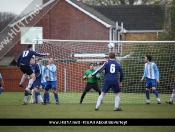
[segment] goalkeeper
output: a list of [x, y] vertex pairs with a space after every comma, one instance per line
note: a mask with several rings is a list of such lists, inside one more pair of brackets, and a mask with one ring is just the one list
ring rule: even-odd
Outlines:
[[84, 98], [87, 92], [90, 92], [88, 91], [92, 88], [99, 93], [100, 96], [101, 92], [101, 91], [98, 85], [98, 80], [102, 79], [101, 78], [100, 74], [98, 74], [95, 76], [91, 78], [86, 78], [89, 77], [87, 76], [91, 74], [95, 71], [94, 66], [94, 64], [92, 63], [89, 64], [89, 69], [88, 69], [85, 71], [83, 79], [87, 81], [85, 82], [87, 82], [84, 90], [81, 97], [79, 104], [82, 104]]

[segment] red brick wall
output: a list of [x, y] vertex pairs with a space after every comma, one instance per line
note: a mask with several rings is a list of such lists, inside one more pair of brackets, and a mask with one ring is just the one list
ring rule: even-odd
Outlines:
[[109, 29], [107, 28], [103, 25], [87, 15], [82, 12], [74, 7], [63, 0], [59, 1], [50, 12], [50, 38], [53, 39], [74, 39], [90, 40], [88, 39], [95, 40], [108, 40], [109, 38]]
[[[66, 77], [67, 75], [66, 82], [66, 87], [67, 91], [73, 91], [82, 92], [86, 83], [84, 80], [82, 80], [84, 73], [84, 72], [88, 67], [88, 63], [75, 63], [69, 62], [71, 63], [55, 63], [57, 67], [57, 72], [58, 84], [57, 89], [60, 91], [64, 91], [64, 69], [66, 69]], [[24, 91], [24, 88], [19, 87], [18, 85], [23, 74], [22, 73], [18, 68], [2, 68], [1, 66], [0, 71], [1, 75], [2, 74], [4, 82], [4, 92], [11, 92]], [[26, 80], [24, 86], [26, 86], [28, 81], [29, 80]]]
[[[14, 91], [12, 92], [24, 91], [24, 88], [22, 88], [18, 86], [21, 78], [23, 74], [22, 73], [18, 68], [9, 68], [11, 67], [4, 68], [6, 67], [2, 68], [1, 66], [0, 70], [0, 74], [1, 72], [4, 81], [4, 85], [3, 87], [5, 92]], [[27, 83], [27, 82], [25, 82], [24, 84], [26, 87]]]

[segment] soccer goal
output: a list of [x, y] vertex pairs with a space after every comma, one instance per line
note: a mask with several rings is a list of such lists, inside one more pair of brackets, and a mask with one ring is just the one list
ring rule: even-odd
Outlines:
[[[89, 63], [94, 63], [96, 69], [100, 67], [104, 62], [108, 60], [108, 56], [109, 52], [113, 51], [116, 55], [116, 59], [121, 65], [124, 71], [124, 76], [123, 85], [121, 88], [121, 103], [143, 103], [146, 101], [145, 88], [145, 82], [140, 82], [144, 69], [144, 57], [148, 54], [152, 56], [152, 61], [156, 63], [160, 73], [160, 84], [157, 85], [157, 89], [159, 93], [159, 96], [162, 102], [169, 100], [170, 95], [174, 86], [175, 74], [175, 41], [111, 41], [89, 40], [60, 40], [42, 39], [44, 40], [35, 40], [34, 46], [34, 50], [41, 53], [46, 52], [51, 53], [50, 57], [53, 57], [55, 62], [54, 62], [57, 67], [57, 77], [58, 79], [57, 84], [57, 88], [59, 91], [58, 96], [59, 94], [60, 103], [78, 103], [85, 86], [86, 82], [82, 79], [84, 73], [89, 67]], [[90, 90], [86, 95], [82, 103], [96, 103], [98, 97], [98, 93], [94, 90]], [[104, 99], [103, 103], [114, 103], [114, 95], [112, 91], [113, 90], [109, 90]], [[151, 102], [157, 103], [156, 97], [152, 91], [150, 93], [150, 98]], [[103, 87], [104, 71], [101, 73], [102, 79], [98, 82], [101, 89]], [[48, 57], [43, 57], [43, 64], [47, 65], [48, 61]], [[54, 99], [52, 93], [49, 94], [54, 102]], [[42, 44], [38, 44], [37, 45], [38, 41], [42, 42]]]

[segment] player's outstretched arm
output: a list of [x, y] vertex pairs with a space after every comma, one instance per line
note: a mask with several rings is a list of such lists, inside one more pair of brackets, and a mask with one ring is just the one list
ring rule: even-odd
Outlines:
[[87, 70], [84, 72], [83, 80], [86, 80], [88, 75]]
[[[93, 76], [97, 75], [97, 74], [102, 72], [105, 68], [108, 63], [108, 61], [106, 61], [102, 66], [91, 74], [91, 76]], [[90, 77], [90, 76], [89, 75], [89, 77]]]
[[47, 53], [38, 53], [34, 51], [32, 51], [33, 53], [33, 55], [41, 57], [44, 56], [49, 56], [51, 54]]

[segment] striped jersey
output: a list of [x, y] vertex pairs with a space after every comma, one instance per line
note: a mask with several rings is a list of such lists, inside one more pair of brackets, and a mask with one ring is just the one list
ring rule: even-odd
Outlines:
[[144, 72], [144, 73], [142, 77], [143, 80], [145, 76], [146, 77], [150, 79], [154, 79], [159, 80], [159, 71], [155, 63], [153, 62], [147, 62], [149, 63], [145, 63]]
[[[57, 80], [57, 76], [56, 76], [56, 66], [54, 64], [50, 64], [45, 67], [48, 67], [46, 68], [46, 76], [47, 76], [46, 81], [56, 81]], [[49, 68], [47, 69], [47, 68]], [[49, 69], [49, 70], [48, 70]]]
[[118, 77], [117, 76], [118, 72], [120, 72], [120, 82], [122, 82], [123, 78], [123, 70], [120, 64], [115, 60], [109, 60], [105, 62], [101, 67], [91, 74], [93, 76], [99, 73], [100, 73], [104, 70], [105, 70], [105, 74], [104, 81], [115, 82], [113, 81], [118, 81]]
[[41, 72], [41, 83], [42, 83], [46, 82], [46, 78], [45, 77], [46, 73], [46, 69], [44, 65], [42, 65], [40, 66]]

